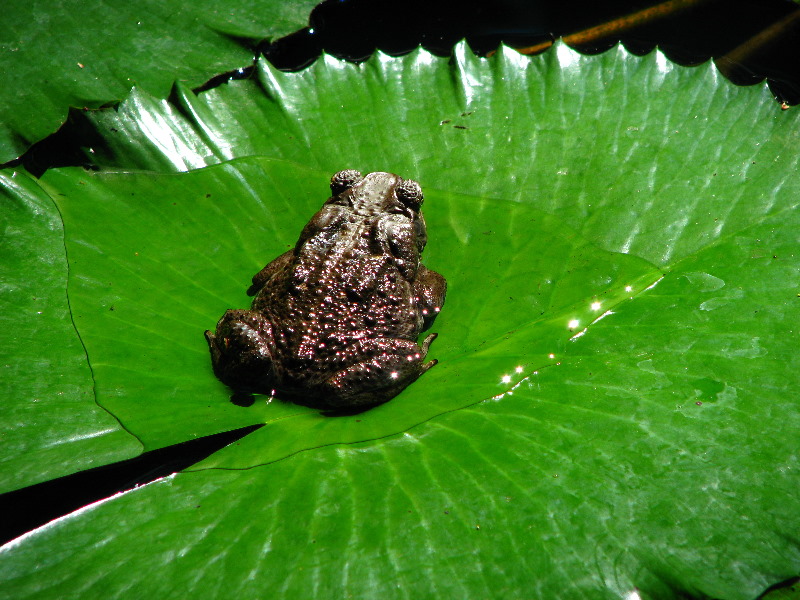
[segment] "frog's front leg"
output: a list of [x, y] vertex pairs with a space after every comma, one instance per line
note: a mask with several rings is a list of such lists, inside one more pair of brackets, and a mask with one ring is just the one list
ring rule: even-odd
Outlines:
[[281, 271], [289, 265], [294, 257], [294, 250], [289, 250], [274, 259], [256, 274], [252, 279], [252, 284], [247, 291], [248, 295], [252, 296], [256, 295], [275, 274]]
[[430, 345], [436, 335], [432, 334], [427, 336], [421, 347], [412, 341], [388, 338], [381, 338], [361, 341], [357, 351], [359, 355], [364, 355], [366, 359], [339, 371], [325, 381], [323, 387], [323, 401], [331, 406], [338, 407], [365, 406], [380, 404], [391, 399], [416, 380], [419, 376], [437, 363], [435, 360], [424, 363]]
[[205, 332], [211, 354], [214, 372], [221, 381], [235, 390], [269, 393], [276, 383], [273, 362], [275, 347], [272, 324], [266, 317], [257, 312], [245, 310], [228, 310], [218, 322], [215, 333], [209, 331]]
[[420, 264], [413, 286], [413, 290], [416, 301], [417, 307], [423, 318], [423, 322], [422, 331], [428, 330], [432, 324], [444, 303], [445, 299], [447, 286], [446, 281], [442, 275]]

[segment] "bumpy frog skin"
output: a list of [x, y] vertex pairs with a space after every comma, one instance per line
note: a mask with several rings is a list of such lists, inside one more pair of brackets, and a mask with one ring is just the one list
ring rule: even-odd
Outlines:
[[215, 333], [205, 331], [216, 376], [236, 391], [268, 394], [306, 405], [325, 408], [367, 407], [389, 401], [438, 362], [424, 360], [436, 333], [428, 335], [420, 346], [416, 341], [421, 332], [429, 329], [444, 303], [446, 279], [419, 262], [427, 241], [426, 226], [420, 209], [423, 197], [419, 183], [380, 171], [363, 176], [355, 169], [336, 173], [331, 180], [332, 195], [305, 226], [294, 248], [276, 258], [255, 275], [248, 293], [255, 296], [250, 310], [228, 310], [218, 322]]

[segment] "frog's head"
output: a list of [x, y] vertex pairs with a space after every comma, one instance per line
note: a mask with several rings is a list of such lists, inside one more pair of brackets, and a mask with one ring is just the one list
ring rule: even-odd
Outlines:
[[411, 179], [406, 180], [394, 174], [386, 172], [374, 172], [364, 176], [358, 171], [350, 169], [337, 172], [331, 179], [330, 185], [333, 196], [327, 203], [349, 207], [354, 213], [365, 217], [376, 216], [386, 213], [404, 215], [412, 221], [417, 220], [423, 201], [423, 194], [419, 183]]

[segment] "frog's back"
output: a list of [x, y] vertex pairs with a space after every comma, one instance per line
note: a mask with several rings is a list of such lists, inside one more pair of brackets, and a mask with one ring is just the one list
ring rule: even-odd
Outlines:
[[411, 285], [398, 269], [395, 257], [381, 251], [382, 244], [376, 242], [375, 231], [379, 226], [377, 217], [345, 223], [336, 236], [325, 230], [311, 237], [296, 249], [294, 259], [283, 272], [269, 282], [256, 299], [254, 307], [268, 314], [281, 334], [282, 352], [311, 361], [343, 355], [349, 346], [363, 339], [397, 338], [415, 340], [420, 331], [421, 318], [414, 306]]

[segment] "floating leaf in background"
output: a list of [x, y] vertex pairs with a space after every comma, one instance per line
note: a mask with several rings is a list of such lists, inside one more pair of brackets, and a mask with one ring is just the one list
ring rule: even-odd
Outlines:
[[[347, 594], [358, 597], [622, 597], [636, 589], [647, 598], [750, 598], [798, 572], [800, 548], [792, 535], [799, 512], [796, 441], [800, 427], [796, 397], [798, 296], [796, 139], [800, 125], [794, 112], [779, 113], [761, 90], [736, 88], [716, 77], [712, 67], [674, 69], [658, 52], [639, 60], [619, 49], [591, 59], [561, 47], [532, 60], [504, 51], [488, 61], [473, 58], [461, 46], [452, 64], [419, 51], [397, 60], [378, 55], [359, 67], [326, 59], [295, 75], [260, 66], [257, 81], [234, 82], [198, 97], [178, 88], [179, 109], [135, 95], [117, 111], [93, 115], [106, 143], [94, 150], [99, 162], [123, 168], [180, 169], [251, 155], [262, 155], [186, 174], [90, 174], [77, 170], [50, 171], [40, 183], [63, 209], [70, 262], [70, 295], [87, 315], [73, 314], [97, 371], [98, 399], [108, 398], [118, 357], [129, 361], [134, 352], [109, 355], [98, 323], [137, 325], [125, 317], [179, 299], [183, 241], [205, 231], [207, 256], [242, 256], [230, 275], [211, 259], [196, 279], [208, 296], [195, 298], [180, 326], [217, 317], [250, 274], [293, 241], [326, 176], [339, 169], [390, 170], [423, 182], [431, 239], [425, 260], [453, 281], [433, 353], [443, 361], [393, 402], [363, 415], [368, 435], [359, 437], [355, 417], [331, 421], [353, 444], [337, 446], [307, 423], [326, 420], [307, 411], [273, 422], [186, 472], [151, 484], [65, 518], [3, 548], [0, 576], [16, 596], [57, 597], [66, 585], [83, 596], [190, 594], [295, 597]], [[103, 233], [88, 221], [94, 208], [112, 222], [117, 206], [136, 232], [176, 222], [175, 236], [163, 237], [164, 288], [153, 285], [156, 256], [118, 256], [125, 238], [91, 246]], [[189, 437], [193, 413], [208, 419], [208, 402], [219, 403], [219, 415], [270, 409], [231, 407], [220, 385], [218, 398], [191, 398], [173, 418]], [[144, 424], [142, 438], [166, 421], [143, 408], [120, 418]], [[202, 339], [181, 345], [181, 369], [201, 364]], [[113, 288], [122, 269], [145, 282], [136, 290]], [[595, 301], [612, 312], [581, 332]], [[633, 292], [660, 279], [658, 285], [625, 301], [624, 280], [637, 279]], [[212, 235], [260, 226], [269, 243], [257, 248], [258, 234]], [[264, 220], [229, 218], [257, 205]], [[228, 189], [239, 190], [234, 202], [206, 203]], [[229, 205], [230, 211], [204, 227], [208, 215]], [[141, 137], [144, 121], [163, 124]], [[127, 349], [143, 338], [125, 333]], [[175, 190], [174, 208], [160, 202]], [[173, 387], [152, 401], [169, 401]]]
[[[126, 96], [133, 85], [159, 96], [165, 96], [176, 77], [190, 87], [198, 86], [223, 71], [251, 65], [254, 51], [241, 43], [247, 39], [254, 48], [258, 40], [285, 35], [307, 25], [308, 13], [317, 2], [275, 2], [271, 0], [248, 0], [244, 2], [226, 2], [223, 8], [211, 0], [163, 2], [143, 0], [130, 4], [96, 4], [90, 7], [79, 0], [56, 0], [47, 3], [46, 10], [37, 2], [12, 2], [4, 6], [3, 26], [0, 30], [0, 78], [5, 83], [0, 91], [0, 165], [19, 156], [33, 143], [57, 130], [66, 117], [68, 107], [95, 107]], [[43, 82], [38, 89], [25, 77], [35, 78], [35, 82]]]

